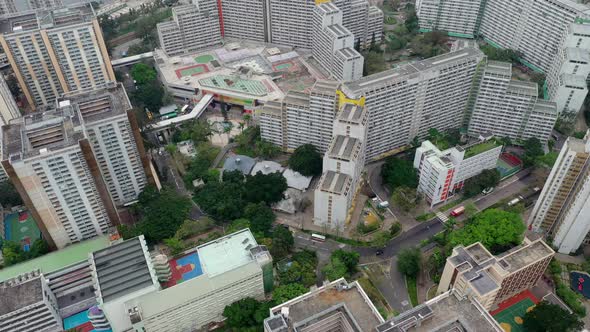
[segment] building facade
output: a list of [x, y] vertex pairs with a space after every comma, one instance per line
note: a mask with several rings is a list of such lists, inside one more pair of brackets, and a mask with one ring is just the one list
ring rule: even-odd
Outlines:
[[354, 198], [358, 189], [365, 162], [365, 151], [368, 121], [368, 112], [363, 106], [350, 103], [344, 103], [334, 123], [333, 138], [323, 160], [323, 173], [318, 186], [314, 193], [314, 224], [328, 228], [344, 229], [345, 224], [349, 221]]
[[379, 159], [405, 148], [416, 137], [426, 137], [429, 129], [434, 128], [440, 131], [460, 127], [468, 105], [469, 95], [465, 92], [470, 91], [478, 65], [484, 58], [483, 53], [475, 48], [465, 48], [458, 51], [438, 56], [415, 63], [364, 77], [353, 82], [344, 83], [340, 91], [344, 97], [357, 100], [363, 99], [370, 114], [367, 144], [367, 160]]
[[494, 138], [490, 137], [481, 137], [470, 144], [459, 147], [455, 147], [442, 151], [429, 141], [425, 141], [416, 151], [414, 162], [414, 168], [418, 169], [419, 179], [418, 191], [424, 194], [428, 202], [433, 206], [444, 201], [453, 196], [456, 191], [461, 190], [466, 180], [479, 174], [485, 170], [496, 168], [497, 162], [502, 150], [502, 146], [496, 143]]
[[543, 100], [538, 97], [538, 87], [536, 83], [512, 80], [512, 69], [510, 63], [490, 61], [485, 66], [476, 95], [474, 104], [469, 123], [468, 131], [470, 135], [475, 136], [489, 133], [497, 137], [507, 137], [514, 141], [524, 141], [530, 138], [538, 138], [543, 144], [547, 143], [558, 116], [555, 103]]
[[553, 167], [533, 210], [528, 222], [532, 229], [553, 238], [553, 245], [562, 253], [568, 254], [576, 251], [582, 243], [588, 243], [587, 236], [590, 229], [590, 208], [589, 204], [590, 190], [590, 140], [587, 134], [583, 140], [569, 137], [564, 145]]
[[549, 98], [556, 102], [557, 110], [561, 117], [570, 121], [574, 121], [574, 119], [580, 111], [588, 92], [587, 83], [586, 81], [590, 72], [590, 21], [581, 21], [570, 24], [560, 44], [560, 47], [555, 59], [547, 75], [547, 93]]
[[435, 30], [448, 32], [452, 36], [468, 38], [474, 38], [477, 34], [485, 6], [485, 1], [459, 0], [416, 0], [416, 13], [418, 17], [421, 31], [431, 31]]
[[0, 42], [8, 57], [9, 62], [30, 105], [34, 107], [50, 104], [63, 93], [99, 87], [106, 83], [115, 81], [114, 73], [100, 27], [90, 4], [84, 4], [65, 9], [40, 11], [4, 18], [2, 24], [4, 28], [0, 32]]
[[5, 15], [17, 12], [16, 6], [14, 0], [0, 0], [0, 15]]
[[61, 0], [29, 0], [27, 1], [28, 5], [28, 8], [33, 10], [46, 9], [55, 8], [63, 6], [63, 1]]
[[260, 0], [233, 0], [229, 1], [220, 1], [222, 14], [220, 22], [222, 25], [222, 33], [223, 37], [228, 38], [242, 39], [263, 42], [267, 40], [267, 8], [266, 1]]
[[284, 45], [288, 45], [299, 48], [311, 49], [312, 23], [312, 14], [315, 7], [315, 1], [311, 0], [275, 0], [273, 1], [268, 1], [269, 11], [270, 17], [268, 18], [270, 35], [269, 41], [275, 44]]
[[533, 241], [525, 238], [523, 244], [497, 256], [493, 255], [479, 242], [466, 247], [462, 246], [455, 247], [451, 255], [447, 260], [439, 285], [437, 293], [441, 294], [451, 289], [455, 291], [459, 297], [467, 297], [477, 300], [488, 311], [493, 310], [497, 304], [521, 292], [534, 286], [544, 273], [555, 252], [540, 239]]
[[342, 25], [343, 17], [342, 11], [334, 4], [330, 2], [326, 2], [316, 6], [313, 13], [312, 22], [312, 55], [314, 58], [328, 74], [330, 78], [341, 81], [351, 81], [362, 77], [363, 63], [363, 57], [354, 48], [355, 38], [351, 32]]
[[[160, 44], [165, 53], [169, 56], [195, 52], [202, 49], [210, 47], [217, 46], [222, 44], [222, 31], [220, 25], [220, 18], [216, 6], [210, 9], [211, 5], [201, 10], [201, 1], [198, 5], [190, 4], [172, 7], [173, 19], [167, 22], [159, 23], [157, 27]], [[206, 1], [202, 1], [203, 6], [207, 5]]]
[[59, 331], [63, 330], [62, 320], [57, 309], [57, 300], [50, 290], [46, 280], [42, 274], [37, 270], [0, 282], [0, 308], [0, 330], [7, 332], [29, 331], [50, 332]]

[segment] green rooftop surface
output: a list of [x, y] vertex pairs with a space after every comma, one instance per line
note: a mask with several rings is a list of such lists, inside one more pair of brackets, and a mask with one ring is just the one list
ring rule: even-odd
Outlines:
[[0, 269], [0, 282], [37, 269], [44, 273], [49, 273], [79, 262], [87, 259], [89, 253], [108, 247], [110, 242], [108, 236], [104, 236], [72, 245], [60, 250], [52, 252], [43, 256], [20, 263], [6, 268]]
[[465, 158], [469, 158], [474, 156], [492, 149], [500, 145], [496, 143], [496, 141], [492, 139], [472, 146], [466, 149], [465, 154]]
[[262, 82], [254, 80], [242, 79], [236, 76], [221, 75], [217, 75], [208, 78], [200, 79], [199, 82], [204, 87], [216, 88], [245, 93], [252, 95], [259, 96], [264, 96], [268, 94], [268, 91], [266, 87]]

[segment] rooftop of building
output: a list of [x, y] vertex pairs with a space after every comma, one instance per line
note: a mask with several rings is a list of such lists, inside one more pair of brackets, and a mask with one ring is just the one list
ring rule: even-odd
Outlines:
[[5, 16], [0, 20], [0, 34], [8, 34], [39, 29], [46, 29], [59, 28], [70, 25], [87, 22], [91, 21], [95, 16], [92, 6], [88, 3], [81, 3], [76, 5], [71, 5], [67, 7], [45, 10], [41, 10], [36, 12], [32, 11], [27, 11]]
[[492, 73], [509, 77], [511, 77], [512, 73], [512, 64], [507, 62], [493, 61], [488, 61], [485, 68], [486, 72]]
[[309, 94], [303, 92], [295, 91], [289, 91], [285, 96], [282, 102], [288, 105], [295, 105], [303, 107], [309, 107]]
[[503, 330], [488, 312], [478, 303], [474, 300], [470, 300], [466, 298], [458, 298], [453, 291], [449, 291], [440, 295], [429, 301], [399, 315], [377, 327], [377, 332], [427, 332], [436, 331], [441, 332], [445, 331], [484, 332], [502, 332]]
[[336, 52], [341, 54], [343, 58], [348, 59], [354, 59], [362, 56], [360, 53], [353, 48], [347, 47], [348, 48], [343, 48], [338, 50], [338, 51]]
[[553, 117], [557, 117], [558, 115], [557, 107], [556, 102], [547, 100], [541, 100], [539, 98], [534, 106], [534, 111], [537, 113], [544, 113], [545, 115]]
[[321, 3], [314, 7], [316, 8], [315, 10], [323, 14], [329, 14], [339, 12], [340, 10], [335, 4], [330, 1]]
[[261, 110], [261, 112], [266, 113], [270, 113], [276, 115], [281, 115], [282, 113], [282, 103], [277, 101], [267, 101], [263, 106]]
[[280, 331], [283, 324], [280, 319], [273, 318], [281, 315], [281, 313], [288, 312], [288, 323], [294, 331], [301, 331], [311, 323], [316, 323], [324, 318], [328, 315], [339, 315], [341, 319], [346, 319], [351, 324], [355, 331], [374, 331], [375, 327], [384, 321], [360, 285], [356, 282], [348, 283], [343, 279], [339, 279], [316, 290], [307, 293], [270, 309], [272, 314], [271, 318], [265, 319], [265, 324], [275, 327], [274, 331]]
[[583, 63], [586, 64], [590, 63], [590, 55], [587, 50], [575, 47], [570, 47], [566, 49], [567, 59], [567, 60], [571, 61], [575, 61], [579, 63]]
[[251, 175], [254, 175], [260, 172], [266, 175], [269, 174], [277, 172], [282, 173], [284, 169], [279, 163], [272, 161], [261, 161], [256, 163], [251, 172]]
[[321, 177], [319, 187], [323, 191], [328, 192], [339, 195], [346, 195], [351, 185], [352, 179], [349, 175], [332, 171], [328, 171]]
[[365, 107], [349, 103], [345, 103], [342, 107], [338, 115], [338, 121], [343, 122], [355, 124], [362, 124], [366, 120], [366, 116]]
[[251, 262], [255, 259], [252, 250], [259, 247], [254, 237], [249, 229], [245, 229], [240, 231], [230, 234], [197, 247], [198, 252], [204, 273], [211, 277], [222, 274]]
[[580, 75], [570, 74], [562, 74], [560, 77], [562, 84], [568, 87], [573, 87], [577, 88], [581, 90], [587, 90], [586, 80], [584, 76]]
[[358, 152], [360, 151], [362, 143], [358, 139], [348, 136], [338, 135], [333, 138], [329, 148], [329, 155], [330, 157], [342, 160], [349, 161], [353, 159], [353, 155], [355, 151]]
[[[580, 139], [573, 137], [569, 137], [566, 141], [566, 146], [571, 150], [574, 152], [579, 153], [587, 153], [586, 141], [584, 139]], [[588, 135], [588, 134], [589, 133], [585, 134]]]
[[305, 176], [300, 173], [289, 168], [288, 168], [282, 173], [287, 182], [288, 187], [300, 190], [306, 190], [310, 185], [312, 178], [311, 176]]
[[86, 124], [90, 123], [117, 115], [124, 114], [128, 110], [132, 108], [131, 103], [126, 92], [121, 83], [110, 83], [99, 89], [93, 89], [66, 94], [58, 100], [58, 106], [61, 107], [76, 104]]
[[478, 48], [467, 47], [454, 52], [448, 53], [430, 58], [417, 62], [411, 64], [407, 64], [399, 67], [378, 73], [366, 76], [356, 81], [348, 82], [343, 85], [345, 89], [353, 95], [362, 95], [363, 91], [377, 87], [394, 81], [406, 79], [411, 75], [416, 75], [421, 72], [430, 70], [437, 67], [449, 65], [470, 58], [483, 58], [483, 54]]
[[530, 243], [528, 239], [525, 239], [525, 243], [506, 252], [498, 256], [497, 255], [498, 262], [502, 267], [502, 268], [511, 273], [521, 269], [535, 262], [551, 257], [555, 254], [554, 250], [541, 240], [537, 240]]
[[328, 94], [333, 95], [335, 94], [340, 85], [340, 83], [336, 81], [326, 80], [317, 80], [314, 84], [312, 88], [312, 93], [324, 93]]
[[88, 255], [93, 252], [108, 247], [110, 243], [109, 236], [102, 236], [93, 239], [74, 244], [60, 250], [54, 251], [42, 256], [14, 265], [0, 269], [0, 282], [34, 270], [39, 269], [42, 273], [47, 274], [88, 259]]
[[199, 84], [206, 88], [213, 88], [238, 92], [254, 96], [265, 96], [268, 92], [267, 88], [261, 81], [244, 78], [234, 75], [215, 75], [206, 78], [200, 79]]
[[508, 85], [507, 91], [508, 93], [522, 95], [534, 98], [538, 97], [538, 87], [537, 83], [533, 82], [513, 80], [512, 79]]
[[465, 146], [460, 148], [465, 149], [465, 153], [464, 158], [469, 158], [488, 151], [501, 146], [500, 142], [499, 144], [495, 139], [489, 139], [487, 140], [478, 142], [471, 145]]
[[0, 283], [0, 316], [13, 312], [39, 302], [43, 300], [43, 290], [41, 278], [37, 273], [32, 273], [33, 277], [21, 282], [17, 280], [12, 280]]
[[333, 24], [326, 27], [326, 30], [330, 33], [337, 39], [346, 38], [344, 37], [352, 36], [352, 34], [350, 31], [340, 24]]
[[91, 254], [91, 260], [95, 273], [95, 282], [98, 287], [98, 293], [103, 302], [108, 302], [139, 290], [153, 286], [154, 282], [148, 264], [146, 256], [147, 247], [143, 236], [139, 236], [111, 246], [107, 248], [96, 251]]
[[256, 160], [248, 156], [242, 155], [231, 155], [226, 158], [223, 167], [223, 171], [233, 171], [237, 170], [246, 175], [250, 175], [251, 171], [256, 163]]

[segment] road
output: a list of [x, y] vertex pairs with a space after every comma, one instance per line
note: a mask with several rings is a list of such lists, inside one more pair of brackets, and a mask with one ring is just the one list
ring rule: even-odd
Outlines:
[[528, 170], [524, 170], [517, 174], [513, 177], [502, 183], [490, 194], [474, 199], [474, 203], [480, 211], [485, 209], [495, 204], [502, 199], [510, 198], [515, 196], [525, 189], [531, 187], [535, 181], [534, 177], [530, 175], [530, 169]]

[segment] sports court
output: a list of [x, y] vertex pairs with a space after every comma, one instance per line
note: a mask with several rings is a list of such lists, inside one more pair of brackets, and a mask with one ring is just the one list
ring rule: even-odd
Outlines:
[[292, 61], [283, 61], [285, 62], [276, 63], [272, 65], [274, 71], [283, 71], [290, 72], [297, 71], [299, 68], [296, 63], [295, 63]]
[[210, 72], [209, 71], [208, 67], [204, 64], [197, 64], [199, 65], [195, 65], [181, 68], [176, 70], [175, 72], [178, 78], [180, 78], [188, 76], [193, 76], [208, 72]]
[[497, 169], [500, 173], [502, 179], [510, 176], [518, 172], [522, 167], [522, 161], [516, 156], [512, 154], [508, 153], [502, 153], [499, 158], [497, 162]]
[[[96, 332], [93, 328], [92, 323], [89, 321], [87, 311], [83, 311], [74, 315], [67, 317], [63, 319], [64, 330], [72, 329], [76, 329], [81, 332]], [[110, 330], [103, 331], [100, 332], [109, 332]]]
[[590, 298], [590, 274], [583, 272], [574, 271], [570, 273], [570, 278], [571, 288], [581, 294], [586, 298]]
[[193, 252], [179, 258], [173, 259], [169, 261], [172, 274], [170, 280], [166, 283], [166, 287], [170, 287], [183, 282], [197, 277], [203, 274], [203, 272], [198, 254], [197, 252]]
[[4, 222], [5, 239], [11, 241], [22, 243], [23, 250], [28, 251], [34, 241], [41, 238], [41, 233], [31, 215], [28, 211], [19, 212], [10, 214], [5, 217]]
[[215, 59], [212, 55], [208, 54], [204, 54], [202, 55], [196, 56], [194, 59], [195, 62], [201, 64], [205, 64], [210, 62], [214, 60]]
[[539, 301], [529, 290], [526, 290], [499, 304], [497, 309], [489, 313], [494, 317], [494, 318], [506, 332], [525, 332], [523, 325], [522, 327], [524, 315], [534, 307]]

